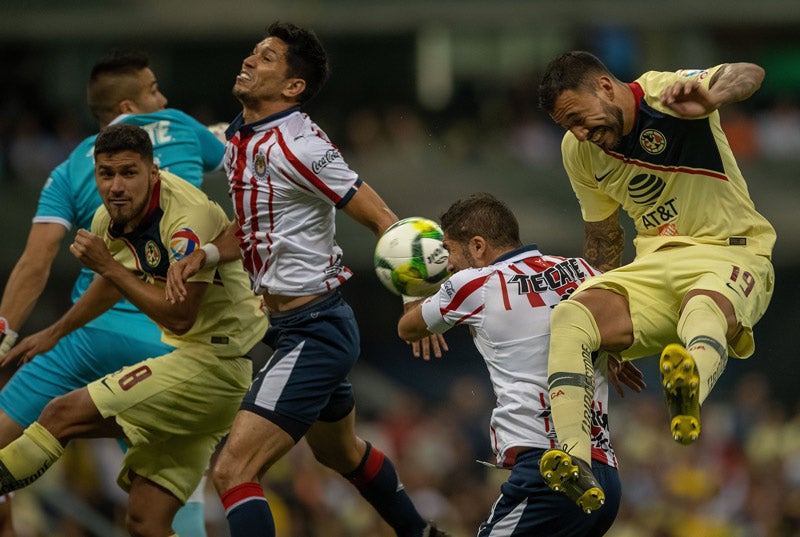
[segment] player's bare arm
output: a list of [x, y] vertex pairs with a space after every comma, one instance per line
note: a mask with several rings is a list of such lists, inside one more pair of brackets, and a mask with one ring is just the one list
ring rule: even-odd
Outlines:
[[87, 289], [65, 314], [54, 323], [46, 328], [25, 338], [12, 349], [0, 362], [0, 367], [12, 363], [24, 363], [36, 356], [52, 349], [61, 338], [81, 327], [110, 309], [122, 298], [122, 294], [109, 282], [100, 277], [96, 277]]
[[[18, 331], [29, 317], [48, 280], [51, 267], [62, 240], [66, 232], [66, 228], [60, 224], [54, 223], [34, 223], [31, 227], [25, 249], [17, 262], [6, 283], [0, 306], [0, 317], [5, 318], [9, 328]], [[11, 339], [3, 341], [3, 348], [10, 348], [13, 343]]]
[[128, 300], [157, 323], [178, 335], [185, 333], [193, 326], [198, 313], [201, 301], [207, 287], [207, 283], [188, 283], [186, 300], [178, 306], [165, 300], [163, 290], [141, 280], [112, 257], [102, 239], [86, 230], [79, 230], [69, 250], [88, 268], [94, 271], [114, 285]]
[[585, 238], [583, 256], [592, 266], [604, 272], [620, 266], [624, 247], [624, 231], [619, 220], [619, 212], [617, 211], [606, 219], [598, 222], [584, 222], [585, 232]]
[[684, 80], [677, 82], [664, 90], [660, 96], [661, 102], [675, 112], [681, 117], [692, 118], [702, 117], [727, 104], [744, 100], [748, 98], [759, 89], [766, 73], [760, 66], [750, 63], [732, 63], [723, 65], [711, 78], [708, 91], [696, 80]]
[[[203, 268], [209, 260], [208, 245], [201, 247], [170, 266], [168, 270], [165, 291], [166, 300], [173, 304], [183, 303], [187, 295], [186, 282]], [[210, 244], [215, 251], [216, 259], [210, 259], [214, 264], [225, 263], [239, 259], [241, 255], [236, 234], [240, 226], [234, 221], [216, 238]]]
[[417, 358], [421, 357], [427, 361], [431, 359], [431, 349], [436, 358], [442, 358], [442, 350], [448, 351], [449, 349], [442, 334], [434, 334], [429, 331], [422, 315], [421, 303], [424, 299], [418, 300], [404, 304], [404, 312], [398, 324], [398, 334], [403, 340], [412, 345], [412, 355]]
[[354, 195], [342, 209], [347, 215], [372, 231], [378, 237], [390, 226], [398, 220], [397, 216], [387, 205], [375, 190], [371, 188], [368, 184], [362, 182], [362, 184]]

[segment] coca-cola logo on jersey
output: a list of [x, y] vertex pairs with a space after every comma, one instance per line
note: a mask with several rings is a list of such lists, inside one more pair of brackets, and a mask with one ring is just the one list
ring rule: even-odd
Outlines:
[[335, 160], [341, 157], [340, 153], [334, 149], [330, 149], [326, 151], [324, 156], [313, 162], [311, 167], [313, 172], [316, 174], [320, 173], [325, 167]]

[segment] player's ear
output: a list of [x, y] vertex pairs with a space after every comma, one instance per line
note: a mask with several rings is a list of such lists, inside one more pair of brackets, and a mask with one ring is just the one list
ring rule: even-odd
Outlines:
[[285, 96], [297, 100], [301, 94], [305, 91], [306, 85], [305, 79], [297, 78], [293, 78], [288, 80], [283, 92]]
[[487, 244], [485, 239], [481, 236], [476, 235], [470, 239], [468, 245], [470, 253], [473, 257], [477, 258], [484, 255], [487, 249]]
[[124, 99], [117, 105], [120, 114], [133, 114], [137, 112], [137, 107], [135, 103], [130, 99]]
[[612, 80], [608, 76], [604, 75], [598, 79], [598, 91], [605, 96], [608, 100], [613, 101], [614, 99], [614, 85]]

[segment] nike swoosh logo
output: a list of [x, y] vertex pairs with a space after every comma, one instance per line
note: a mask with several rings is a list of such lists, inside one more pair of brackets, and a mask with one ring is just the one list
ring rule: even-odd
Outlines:
[[727, 282], [726, 285], [738, 295], [741, 296], [741, 295], [738, 289], [737, 289], [729, 282]]
[[595, 175], [595, 178], [597, 182], [601, 182], [603, 180], [612, 172], [610, 171], [604, 174], [605, 175], [599, 176]]
[[103, 378], [102, 380], [101, 378], [101, 383], [110, 391], [113, 393], [113, 390], [108, 386], [107, 382], [107, 378]]

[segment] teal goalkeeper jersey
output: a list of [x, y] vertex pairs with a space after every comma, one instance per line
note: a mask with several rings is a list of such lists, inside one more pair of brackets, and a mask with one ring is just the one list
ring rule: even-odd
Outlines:
[[[154, 147], [154, 158], [160, 169], [171, 172], [199, 187], [202, 183], [204, 172], [212, 171], [220, 167], [224, 153], [224, 145], [206, 127], [184, 112], [174, 109], [168, 109], [149, 114], [122, 115], [112, 123], [127, 123], [139, 126], [146, 130], [150, 136]], [[33, 219], [34, 223], [59, 223], [69, 230], [82, 228], [89, 229], [96, 210], [102, 203], [95, 184], [93, 151], [96, 134], [82, 141], [68, 158], [52, 171], [41, 192], [37, 211]], [[85, 291], [94, 276], [93, 272], [83, 268], [72, 290], [73, 303]], [[114, 308], [129, 311], [138, 311], [126, 300], [121, 300]]]

